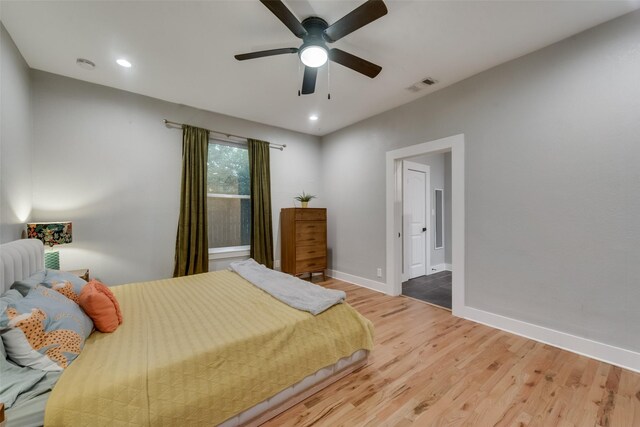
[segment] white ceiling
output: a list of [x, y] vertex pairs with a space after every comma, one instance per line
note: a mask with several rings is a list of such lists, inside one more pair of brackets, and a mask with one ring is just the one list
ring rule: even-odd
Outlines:
[[[389, 14], [332, 45], [383, 66], [379, 77], [372, 80], [335, 63], [330, 68], [331, 100], [327, 99], [327, 66], [321, 69], [315, 94], [298, 97], [301, 80], [297, 55], [285, 55], [240, 62], [233, 58], [234, 54], [281, 47], [299, 47], [300, 41], [258, 0], [212, 1], [42, 1], [3, 1], [0, 9], [1, 19], [29, 65], [33, 68], [229, 115], [315, 135], [322, 135], [408, 102], [504, 62], [540, 48], [640, 7], [640, 0], [614, 1], [430, 1], [386, 0]], [[285, 0], [288, 6], [298, 18], [319, 16], [332, 23], [365, 1]], [[404, 89], [426, 77], [432, 77], [440, 83], [416, 93]], [[95, 71], [84, 70], [74, 63], [79, 56], [97, 63]], [[120, 68], [114, 61], [123, 56], [134, 64], [130, 69]], [[317, 123], [307, 120], [311, 112], [320, 115]]]

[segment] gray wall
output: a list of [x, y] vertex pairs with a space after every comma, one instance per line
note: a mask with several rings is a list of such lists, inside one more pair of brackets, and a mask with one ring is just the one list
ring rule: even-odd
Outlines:
[[413, 102], [323, 137], [324, 189], [328, 206], [329, 244], [333, 248], [332, 269], [375, 280], [376, 267], [385, 266], [385, 151], [462, 133], [465, 137], [466, 269], [466, 305], [639, 352], [640, 348], [640, 285], [640, 190], [640, 48], [640, 10], [518, 59], [499, 66]]
[[285, 151], [271, 150], [272, 196], [276, 260], [280, 254], [279, 221], [279, 208], [293, 206], [293, 197], [303, 190], [319, 195], [318, 207], [323, 199], [321, 188], [321, 162], [319, 138], [188, 107], [39, 71], [32, 71], [34, 104], [34, 143], [36, 151], [33, 162], [33, 219], [54, 221], [67, 219], [74, 222], [74, 243], [60, 248], [61, 269], [90, 268], [92, 274], [109, 284], [115, 284], [168, 277], [172, 275], [180, 189], [181, 149], [181, 130], [165, 128], [162, 118], [288, 145]]
[[0, 213], [0, 243], [5, 243], [19, 238], [25, 222], [30, 218], [31, 212], [32, 179], [31, 174], [33, 152], [31, 135], [32, 121], [31, 86], [28, 67], [4, 26], [0, 22]]
[[[436, 206], [435, 197], [435, 189], [445, 189], [445, 155], [449, 153], [438, 153], [436, 154], [428, 154], [412, 157], [405, 159], [413, 162], [430, 166], [430, 187], [428, 195], [430, 202], [432, 212], [428, 212], [431, 216], [430, 245], [430, 259], [432, 267], [445, 263], [445, 249], [451, 244], [451, 240], [446, 241], [446, 232], [445, 235], [445, 248], [437, 249], [435, 249], [435, 225], [436, 217], [431, 213], [435, 211]], [[445, 209], [445, 227], [451, 223], [451, 217], [446, 216], [447, 213]]]

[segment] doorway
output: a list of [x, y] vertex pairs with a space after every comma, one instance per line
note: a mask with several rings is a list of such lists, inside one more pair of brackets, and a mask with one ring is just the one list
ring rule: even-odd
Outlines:
[[[464, 135], [460, 134], [386, 152], [386, 211], [387, 222], [386, 226], [387, 236], [386, 252], [387, 256], [387, 292], [391, 295], [400, 295], [402, 291], [403, 267], [403, 243], [402, 192], [402, 161], [412, 157], [426, 154], [451, 152], [451, 190], [449, 194], [451, 207], [450, 232], [451, 267], [454, 271], [451, 280], [451, 307], [454, 315], [464, 312], [465, 275], [464, 196]], [[446, 197], [446, 191], [442, 194]], [[445, 222], [445, 232], [447, 227]]]
[[402, 161], [402, 183], [403, 259], [402, 294], [449, 310], [452, 306], [452, 285], [451, 236], [447, 227], [451, 222], [450, 198], [451, 188], [451, 156], [449, 150], [445, 152], [432, 153], [411, 157]]
[[430, 180], [430, 166], [404, 159], [403, 164], [403, 227], [404, 231], [403, 246], [403, 279], [407, 280], [423, 276], [430, 272], [430, 233], [427, 231], [431, 229], [430, 220], [430, 202], [429, 191], [431, 187]]

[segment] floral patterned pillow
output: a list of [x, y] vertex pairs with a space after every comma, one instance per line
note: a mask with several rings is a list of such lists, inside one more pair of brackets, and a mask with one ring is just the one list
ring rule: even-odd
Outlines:
[[78, 356], [84, 345], [85, 339], [92, 333], [93, 325], [91, 320], [76, 303], [54, 290], [43, 286], [37, 286], [29, 292], [27, 296], [8, 305], [0, 315], [0, 330], [2, 334], [2, 340], [8, 357], [19, 365], [47, 371], [56, 371], [63, 370]]

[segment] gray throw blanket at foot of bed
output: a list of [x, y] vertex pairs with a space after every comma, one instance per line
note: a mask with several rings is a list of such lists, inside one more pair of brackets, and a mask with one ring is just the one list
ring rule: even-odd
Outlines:
[[317, 315], [334, 305], [344, 301], [346, 297], [345, 292], [337, 290], [328, 289], [308, 282], [287, 274], [269, 269], [252, 259], [246, 261], [234, 262], [230, 264], [230, 268], [245, 279], [282, 302], [294, 308]]

